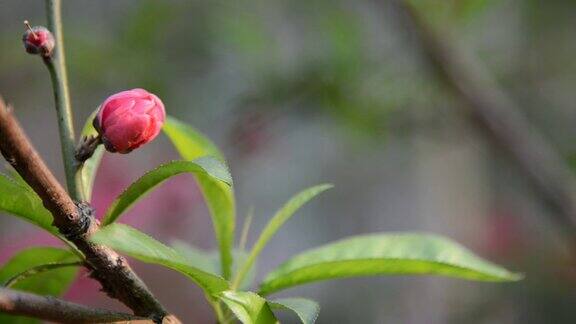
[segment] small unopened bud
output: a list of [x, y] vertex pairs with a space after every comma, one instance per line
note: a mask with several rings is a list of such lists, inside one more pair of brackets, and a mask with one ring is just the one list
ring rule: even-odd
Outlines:
[[108, 97], [100, 107], [94, 120], [93, 125], [100, 135], [102, 141], [109, 152], [128, 153], [137, 148], [153, 140], [160, 132], [165, 119], [165, 109], [161, 100], [156, 96], [143, 89], [131, 89], [133, 90], [123, 91]]
[[44, 57], [50, 57], [52, 53], [55, 46], [55, 41], [54, 37], [50, 31], [46, 28], [42, 26], [37, 26], [31, 27], [28, 21], [23, 21], [27, 29], [23, 36], [23, 41], [25, 48], [28, 53], [36, 55], [40, 55]]

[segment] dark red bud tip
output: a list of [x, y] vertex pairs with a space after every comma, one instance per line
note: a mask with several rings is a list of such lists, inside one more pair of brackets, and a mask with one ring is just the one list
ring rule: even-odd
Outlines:
[[23, 36], [23, 42], [27, 53], [38, 55], [42, 55], [43, 57], [47, 57], [51, 56], [55, 46], [55, 40], [53, 35], [47, 28], [40, 26], [31, 27], [27, 20], [24, 23], [27, 29]]
[[165, 110], [164, 105], [158, 97], [148, 91], [141, 89], [134, 89], [120, 92], [107, 98], [101, 106], [93, 122], [94, 127], [98, 132], [107, 151], [112, 152], [116, 152], [125, 154], [153, 140], [160, 132], [165, 119]]

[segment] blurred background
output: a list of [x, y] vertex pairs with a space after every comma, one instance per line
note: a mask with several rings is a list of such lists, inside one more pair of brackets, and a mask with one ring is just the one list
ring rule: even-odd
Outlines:
[[[297, 191], [325, 181], [337, 186], [301, 210], [274, 238], [259, 261], [258, 279], [294, 253], [353, 234], [387, 231], [427, 231], [449, 236], [486, 258], [527, 276], [523, 282], [507, 284], [481, 283], [430, 277], [362, 278], [319, 283], [286, 291], [279, 295], [309, 297], [321, 302], [320, 323], [576, 323], [576, 266], [563, 230], [552, 220], [559, 216], [531, 184], [524, 169], [502, 149], [498, 139], [486, 135], [481, 122], [470, 117], [468, 104], [460, 99], [423, 53], [421, 43], [405, 14], [389, 0], [289, 0], [99, 1], [79, 0], [63, 2], [66, 51], [76, 130], [106, 97], [121, 90], [143, 87], [163, 99], [168, 113], [189, 123], [212, 138], [226, 154], [235, 182], [239, 225], [252, 207], [255, 217], [248, 241], [252, 243], [272, 213]], [[569, 0], [413, 0], [418, 11], [442, 37], [471, 53], [534, 128], [530, 131], [540, 133], [568, 167], [575, 162], [576, 143], [576, 90], [576, 2]], [[20, 41], [25, 18], [35, 25], [45, 25], [43, 0], [0, 0], [0, 94], [15, 107], [16, 114], [48, 165], [63, 179], [56, 123], [49, 77], [40, 59], [26, 54]], [[165, 183], [128, 213], [122, 220], [165, 242], [181, 240], [206, 249], [215, 246], [207, 209], [192, 177], [181, 175]], [[126, 186], [156, 165], [179, 157], [162, 135], [151, 144], [129, 155], [106, 154], [97, 177], [93, 201], [99, 216]], [[132, 261], [135, 268], [159, 299], [186, 323], [211, 323], [215, 320], [199, 289], [174, 272]], [[17, 219], [2, 215], [0, 222], [0, 264], [26, 246], [59, 244], [41, 231]], [[81, 275], [64, 298], [86, 304], [123, 310], [123, 306], [101, 294], [97, 283]], [[296, 317], [282, 317], [283, 322], [296, 324]]]

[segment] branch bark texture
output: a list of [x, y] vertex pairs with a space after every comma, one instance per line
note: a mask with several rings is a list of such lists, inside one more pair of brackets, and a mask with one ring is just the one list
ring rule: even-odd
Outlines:
[[5, 288], [0, 288], [0, 312], [16, 315], [32, 317], [44, 320], [62, 323], [146, 323], [153, 324], [152, 320], [123, 313], [114, 312], [106, 310], [90, 308], [85, 306], [65, 301], [49, 296], [41, 296]]

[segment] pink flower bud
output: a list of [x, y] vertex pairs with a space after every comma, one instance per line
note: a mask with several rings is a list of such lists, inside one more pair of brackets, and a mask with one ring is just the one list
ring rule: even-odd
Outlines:
[[165, 109], [161, 100], [156, 96], [143, 89], [131, 89], [133, 90], [123, 91], [108, 97], [100, 107], [98, 112], [93, 122], [94, 126], [100, 135], [105, 146], [109, 152], [127, 153], [151, 141], [159, 134], [165, 119]]
[[26, 51], [31, 54], [39, 54], [45, 57], [49, 57], [51, 54], [55, 46], [55, 40], [52, 34], [49, 30], [44, 27], [40, 26], [30, 27], [26, 21], [25, 23], [28, 29], [23, 36], [23, 41]]

